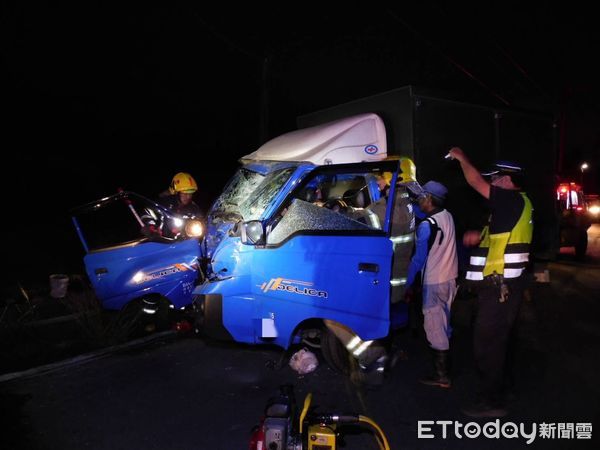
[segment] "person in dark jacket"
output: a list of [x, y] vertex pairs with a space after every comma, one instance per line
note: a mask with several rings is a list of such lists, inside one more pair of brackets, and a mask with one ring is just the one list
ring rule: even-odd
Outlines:
[[[488, 225], [481, 231], [467, 231], [462, 240], [466, 246], [475, 247], [471, 254], [465, 278], [476, 286], [478, 305], [474, 328], [474, 354], [481, 381], [480, 398], [473, 405], [462, 410], [464, 414], [473, 417], [503, 417], [508, 413], [505, 407], [505, 382], [507, 378], [508, 345], [512, 329], [516, 319], [526, 286], [525, 270], [529, 261], [529, 251], [533, 233], [532, 204], [526, 194], [522, 192], [523, 170], [518, 164], [499, 160], [490, 172], [481, 175], [461, 149], [455, 146], [449, 153], [449, 157], [458, 160], [467, 183], [489, 201], [491, 214]], [[483, 176], [489, 176], [489, 182]]]

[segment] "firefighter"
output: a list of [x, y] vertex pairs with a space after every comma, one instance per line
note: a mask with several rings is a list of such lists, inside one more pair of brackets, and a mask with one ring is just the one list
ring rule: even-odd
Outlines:
[[[416, 166], [410, 158], [400, 157], [400, 164], [401, 173], [399, 173], [396, 187], [390, 239], [393, 244], [392, 278], [390, 282], [390, 298], [392, 303], [397, 303], [403, 300], [408, 266], [410, 259], [414, 242], [415, 221], [413, 208], [409, 194], [421, 191], [416, 178]], [[379, 340], [364, 341], [348, 328], [336, 322], [325, 320], [325, 324], [329, 330], [333, 332], [351, 354], [357, 360], [360, 370], [352, 374], [355, 381], [372, 385], [382, 384], [385, 368], [390, 358], [383, 342]], [[388, 198], [384, 196], [378, 201], [368, 206], [379, 218], [382, 225], [385, 221], [385, 214]]]
[[[489, 201], [491, 213], [488, 224], [482, 232], [467, 231], [462, 240], [466, 246], [477, 246], [471, 254], [466, 279], [474, 283], [478, 296], [478, 305], [474, 328], [474, 356], [481, 380], [481, 395], [477, 402], [461, 411], [465, 414], [472, 417], [504, 417], [507, 413], [504, 402], [504, 383], [506, 379], [508, 344], [526, 286], [526, 277], [524, 273], [529, 261], [529, 250], [533, 234], [532, 205], [525, 192], [521, 192], [523, 171], [518, 164], [497, 161], [493, 170], [486, 174], [480, 174], [460, 148], [454, 146], [449, 153], [450, 157], [459, 161], [464, 176], [469, 185]], [[483, 176], [491, 177], [489, 183]]]
[[182, 172], [178, 172], [173, 178], [168, 190], [161, 194], [160, 203], [179, 215], [184, 216], [199, 218], [203, 216], [202, 212], [197, 204], [193, 200], [193, 195], [197, 190], [197, 184], [193, 177], [188, 173]]
[[[403, 300], [406, 281], [407, 269], [414, 243], [415, 219], [415, 210], [411, 198], [415, 198], [422, 193], [422, 189], [416, 179], [416, 166], [410, 158], [400, 157], [400, 171], [396, 185], [390, 238], [393, 243], [394, 254], [392, 267], [391, 294], [391, 303], [397, 303]], [[387, 205], [387, 195], [369, 206], [379, 217], [381, 224], [384, 224]], [[384, 173], [382, 178], [392, 178]]]

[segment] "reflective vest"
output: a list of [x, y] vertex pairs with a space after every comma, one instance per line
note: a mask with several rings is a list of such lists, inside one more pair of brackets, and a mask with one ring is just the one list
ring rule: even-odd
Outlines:
[[532, 205], [525, 193], [520, 193], [524, 201], [524, 207], [519, 219], [511, 231], [502, 233], [489, 233], [489, 226], [485, 227], [482, 233], [482, 239], [479, 247], [472, 252], [466, 278], [470, 280], [482, 280], [486, 276], [495, 274], [502, 275], [506, 278], [517, 278], [524, 272], [529, 260], [529, 251], [533, 232]]
[[392, 276], [390, 281], [391, 287], [391, 302], [394, 303], [400, 302], [403, 298], [407, 277], [407, 272], [413, 249], [414, 244], [415, 218], [413, 208], [406, 186], [402, 184], [397, 184], [395, 197], [394, 208], [392, 215], [391, 235], [390, 238], [393, 244]]
[[428, 244], [428, 253], [426, 262], [422, 272], [422, 276], [423, 284], [441, 284], [457, 278], [458, 274], [458, 262], [456, 246], [454, 222], [452, 216], [448, 211], [444, 209], [425, 219], [430, 223], [430, 228], [431, 232]]

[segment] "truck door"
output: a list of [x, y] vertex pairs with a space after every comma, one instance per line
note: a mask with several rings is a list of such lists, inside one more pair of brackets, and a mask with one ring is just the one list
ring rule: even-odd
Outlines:
[[397, 172], [397, 162], [387, 162], [322, 166], [310, 172], [291, 193], [267, 223], [266, 246], [256, 249], [253, 261], [252, 283], [255, 290], [259, 318], [272, 321], [271, 336], [266, 335], [263, 328], [257, 329], [256, 336], [274, 338], [277, 344], [287, 347], [289, 338], [295, 327], [304, 320], [315, 318], [332, 320], [348, 326], [364, 339], [375, 339], [388, 335], [390, 319], [390, 284], [393, 249], [393, 244], [389, 237], [391, 204], [380, 198], [375, 177], [384, 172]]

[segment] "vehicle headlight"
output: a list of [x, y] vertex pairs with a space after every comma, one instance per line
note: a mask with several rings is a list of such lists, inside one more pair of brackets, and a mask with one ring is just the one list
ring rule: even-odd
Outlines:
[[202, 236], [204, 229], [203, 231], [203, 226], [201, 222], [197, 220], [191, 220], [186, 224], [185, 231], [186, 235], [189, 237], [198, 237]]
[[132, 277], [132, 281], [137, 284], [141, 283], [143, 280], [145, 275], [144, 272], [140, 271], [139, 271]]
[[599, 215], [600, 213], [600, 206], [596, 205], [592, 205], [594, 206], [589, 207], [589, 212], [594, 215]]

